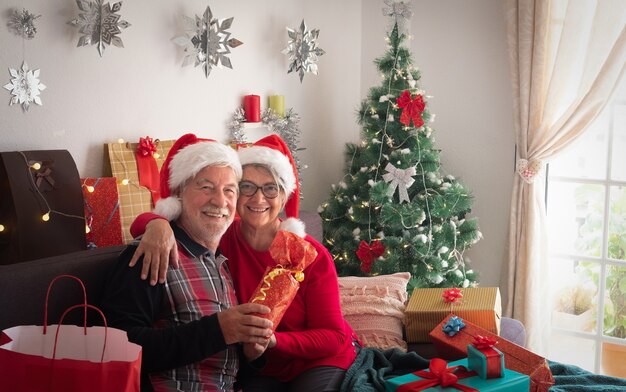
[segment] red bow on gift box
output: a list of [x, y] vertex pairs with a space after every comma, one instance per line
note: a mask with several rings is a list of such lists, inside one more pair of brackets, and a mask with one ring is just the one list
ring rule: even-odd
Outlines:
[[147, 156], [152, 156], [157, 150], [156, 144], [151, 137], [147, 136], [145, 138], [141, 137], [140, 136], [139, 143], [137, 149], [137, 153], [144, 157]]
[[444, 291], [442, 295], [443, 298], [445, 303], [452, 303], [450, 304], [456, 303], [459, 299], [463, 297], [463, 293], [462, 295], [460, 288], [452, 288]]
[[160, 181], [159, 170], [154, 155], [157, 150], [155, 142], [158, 142], [158, 139], [155, 141], [147, 135], [145, 138], [141, 137], [135, 153], [140, 186], [143, 186], [151, 192], [152, 199], [152, 203], [154, 206], [160, 198]]
[[467, 392], [478, 392], [477, 389], [457, 383], [459, 379], [471, 377], [476, 375], [474, 371], [469, 371], [463, 366], [456, 366], [448, 368], [445, 360], [438, 358], [433, 358], [430, 362], [429, 371], [422, 370], [412, 373], [424, 380], [413, 381], [400, 386], [395, 390], [398, 392], [422, 391], [431, 387], [436, 386], [448, 387]]
[[409, 127], [411, 120], [413, 120], [414, 126], [420, 128], [424, 123], [421, 115], [425, 108], [425, 104], [423, 100], [422, 95], [418, 95], [413, 99], [411, 95], [407, 89], [402, 94], [397, 100], [398, 107], [403, 108], [400, 120], [400, 122]]
[[478, 350], [482, 350], [490, 348], [493, 348], [498, 342], [496, 339], [484, 336], [478, 335], [476, 335], [473, 340], [472, 345], [478, 349]]
[[356, 252], [357, 256], [361, 262], [361, 270], [366, 273], [371, 273], [371, 266], [374, 259], [380, 257], [384, 253], [385, 249], [383, 245], [380, 240], [375, 240], [370, 244], [363, 240], [360, 244], [358, 249]]

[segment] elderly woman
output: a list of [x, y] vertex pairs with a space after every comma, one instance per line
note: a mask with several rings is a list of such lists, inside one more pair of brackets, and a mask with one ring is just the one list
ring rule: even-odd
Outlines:
[[[356, 336], [343, 317], [340, 309], [337, 276], [330, 254], [320, 243], [307, 235], [304, 239], [313, 245], [319, 255], [305, 271], [306, 276], [294, 300], [270, 339], [266, 353], [267, 365], [244, 386], [244, 391], [338, 391], [346, 371], [354, 360]], [[258, 141], [251, 147], [240, 150], [239, 155], [243, 168], [243, 176], [239, 186], [240, 194], [237, 203], [238, 217], [224, 235], [220, 243], [220, 251], [227, 257], [239, 303], [248, 302], [268, 267], [276, 265], [268, 250], [281, 225], [279, 214], [284, 209], [287, 217], [296, 217], [299, 203], [297, 172], [291, 155], [283, 140], [274, 134]], [[162, 219], [153, 219], [155, 214], [143, 214], [132, 224], [133, 235], [140, 234], [146, 227], [146, 222], [150, 221], [138, 252], [145, 253], [144, 263], [150, 254], [154, 256], [152, 271], [155, 284], [160, 254], [168, 254], [174, 243], [169, 225]], [[160, 257], [160, 261], [167, 261], [168, 257]], [[144, 264], [144, 279], [148, 269]]]

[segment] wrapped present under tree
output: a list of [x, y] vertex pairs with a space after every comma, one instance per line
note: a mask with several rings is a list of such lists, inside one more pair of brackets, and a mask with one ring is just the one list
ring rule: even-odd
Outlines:
[[502, 378], [483, 379], [469, 369], [467, 359], [460, 360], [446, 364], [445, 360], [435, 357], [431, 362], [428, 370], [421, 370], [398, 377], [391, 378], [385, 381], [386, 392], [433, 391], [452, 391], [457, 390], [467, 392], [488, 392], [492, 391], [525, 392], [529, 390], [529, 377], [508, 369], [504, 369]]
[[554, 379], [546, 361], [543, 357], [529, 351], [478, 326], [467, 320], [463, 320], [464, 326], [457, 333], [452, 336], [444, 332], [444, 328], [453, 316], [451, 315], [446, 318], [430, 332], [430, 336], [439, 356], [447, 360], [456, 360], [467, 356], [467, 346], [472, 344], [477, 336], [481, 336], [497, 340], [496, 348], [504, 354], [504, 363], [506, 368], [528, 375], [531, 381], [531, 392], [546, 392], [554, 383]]
[[453, 289], [437, 288], [415, 289], [412, 293], [405, 311], [405, 316], [407, 341], [411, 343], [430, 343], [429, 332], [446, 317], [452, 313], [479, 325], [492, 332], [498, 334], [500, 330], [501, 306], [501, 299], [498, 287], [480, 287], [478, 288]]

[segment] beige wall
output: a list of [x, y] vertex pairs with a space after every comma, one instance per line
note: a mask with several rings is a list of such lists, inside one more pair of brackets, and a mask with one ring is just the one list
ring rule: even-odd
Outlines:
[[[201, 14], [206, 4], [193, 0], [159, 1], [137, 0], [123, 2], [121, 16], [133, 25], [120, 34], [126, 48], [108, 47], [101, 59], [94, 47], [76, 48], [78, 31], [65, 23], [77, 16], [78, 10], [73, 0], [23, 0], [14, 4], [3, 2], [0, 13], [5, 22], [10, 6], [23, 7], [43, 17], [37, 20], [38, 34], [34, 40], [25, 42], [7, 31], [4, 22], [0, 26], [0, 86], [10, 82], [9, 68], [20, 67], [23, 54], [31, 68], [41, 68], [41, 81], [49, 87], [42, 93], [43, 107], [33, 106], [26, 115], [16, 106], [8, 107], [9, 91], [0, 90], [0, 151], [40, 149], [67, 149], [72, 153], [82, 177], [102, 175], [102, 144], [122, 138], [133, 141], [146, 134], [163, 139], [175, 138], [188, 131], [227, 142], [228, 132], [225, 125], [245, 94], [253, 93], [263, 96], [285, 94], [287, 103], [301, 115], [302, 145], [308, 149], [300, 155], [309, 168], [304, 171], [304, 208], [314, 210], [326, 198], [329, 187], [343, 176], [344, 143], [358, 141], [360, 129], [356, 123], [356, 110], [362, 97], [379, 82], [372, 61], [385, 52], [384, 36], [387, 23], [381, 12], [382, 0], [245, 0], [208, 2], [216, 18], [234, 17], [231, 35], [245, 43], [230, 54], [234, 69], [214, 69], [207, 80], [199, 68], [181, 68], [181, 50], [169, 40], [180, 33], [179, 16]], [[441, 148], [445, 172], [461, 178], [475, 194], [474, 215], [478, 216], [485, 239], [468, 252], [482, 274], [482, 285], [498, 285], [500, 266], [504, 259], [513, 162], [513, 139], [510, 89], [502, 12], [499, 0], [415, 0], [411, 48], [415, 62], [422, 70], [421, 86], [433, 97], [428, 100], [435, 115], [436, 146]], [[287, 57], [280, 53], [287, 41], [285, 26], [297, 27], [303, 17], [311, 28], [320, 28], [319, 44], [327, 53], [319, 59], [319, 76], [307, 75], [301, 85], [295, 74], [286, 75]]]

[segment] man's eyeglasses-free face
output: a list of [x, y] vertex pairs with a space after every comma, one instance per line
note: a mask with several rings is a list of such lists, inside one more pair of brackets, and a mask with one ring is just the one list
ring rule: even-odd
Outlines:
[[242, 181], [239, 185], [239, 190], [241, 194], [245, 196], [250, 197], [254, 196], [259, 189], [260, 189], [265, 198], [270, 199], [276, 198], [279, 194], [280, 189], [278, 185], [274, 184], [267, 184], [259, 186], [251, 182], [246, 181]]

